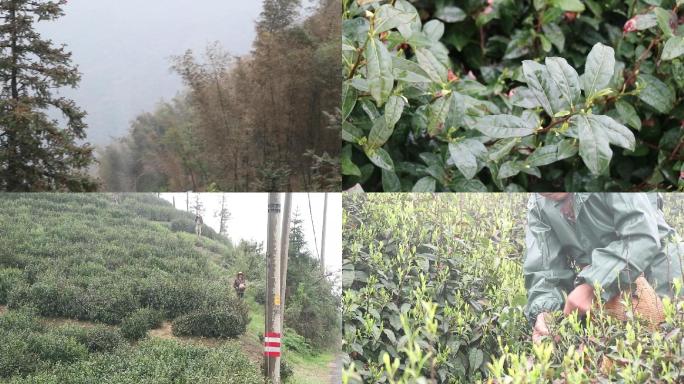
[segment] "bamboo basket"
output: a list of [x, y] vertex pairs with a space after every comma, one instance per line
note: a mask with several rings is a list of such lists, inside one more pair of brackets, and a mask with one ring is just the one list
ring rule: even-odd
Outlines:
[[[635, 316], [647, 321], [647, 325], [650, 330], [655, 331], [660, 323], [665, 322], [665, 316], [662, 301], [648, 281], [641, 275], [636, 279], [634, 289], [627, 290], [630, 296], [632, 312]], [[625, 291], [624, 291], [604, 304], [604, 310], [607, 314], [623, 321], [628, 320], [628, 308], [624, 305], [623, 300]], [[609, 374], [616, 368], [613, 360], [604, 355], [601, 362], [600, 369], [605, 374]]]
[[[648, 281], [641, 275], [635, 280], [635, 287], [627, 291], [630, 295], [631, 299], [631, 310], [634, 315], [646, 320], [650, 329], [655, 330], [665, 319], [664, 311], [662, 301]], [[604, 304], [604, 311], [611, 316], [624, 321], [628, 319], [627, 314], [628, 310], [623, 303], [624, 291]]]

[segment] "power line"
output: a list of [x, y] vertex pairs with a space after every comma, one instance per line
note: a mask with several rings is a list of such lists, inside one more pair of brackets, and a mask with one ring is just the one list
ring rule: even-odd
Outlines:
[[316, 232], [313, 219], [312, 210], [311, 206], [310, 193], [307, 192], [308, 205], [309, 207], [310, 219], [312, 227], [314, 238], [316, 254], [318, 259], [320, 260], [320, 256], [318, 248], [317, 241]]

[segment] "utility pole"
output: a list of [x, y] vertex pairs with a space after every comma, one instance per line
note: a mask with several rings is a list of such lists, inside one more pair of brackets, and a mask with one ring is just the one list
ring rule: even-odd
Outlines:
[[175, 195], [172, 196], [173, 206], [175, 210], [176, 208], [176, 204]]
[[189, 212], [189, 191], [186, 191], [186, 212]]
[[324, 276], [326, 272], [325, 255], [326, 230], [327, 224], [327, 218], [328, 198], [328, 194], [324, 193], [324, 201], [323, 224], [322, 230], [321, 251], [321, 266]]
[[280, 384], [280, 345], [282, 329], [281, 316], [282, 309], [281, 304], [281, 256], [280, 252], [282, 228], [281, 215], [281, 197], [279, 193], [269, 193], [268, 200], [268, 222], [267, 245], [267, 286], [265, 331], [264, 336], [264, 355], [266, 375], [272, 384]]
[[281, 240], [281, 284], [281, 294], [283, 310], [281, 312], [281, 324], [284, 329], [284, 307], [286, 303], [286, 288], [287, 274], [289, 250], [290, 226], [290, 222], [292, 199], [292, 194], [286, 192], [283, 213], [283, 218]]

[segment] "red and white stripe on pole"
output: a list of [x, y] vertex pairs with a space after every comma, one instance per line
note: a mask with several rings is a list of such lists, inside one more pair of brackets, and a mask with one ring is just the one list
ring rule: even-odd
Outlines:
[[264, 356], [276, 357], [280, 356], [281, 352], [281, 333], [266, 333], [264, 339]]

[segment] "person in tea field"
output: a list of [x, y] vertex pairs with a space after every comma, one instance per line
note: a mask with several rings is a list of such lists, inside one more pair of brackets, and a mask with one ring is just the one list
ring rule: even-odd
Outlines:
[[601, 287], [600, 297], [605, 302], [619, 295], [621, 290], [628, 289], [642, 275], [660, 297], [673, 296], [675, 278], [682, 282], [682, 261], [684, 257], [684, 244], [677, 233], [666, 223], [662, 210], [662, 197], [654, 193], [542, 193], [531, 196], [528, 205], [528, 221], [526, 237], [527, 251], [523, 268], [528, 299], [525, 313], [533, 328], [533, 341], [537, 342], [549, 334], [546, 322], [548, 313], [562, 310], [566, 315], [576, 311], [584, 315], [592, 306], [595, 295], [594, 286]]
[[199, 239], [201, 236], [203, 221], [202, 217], [198, 214], [197, 214], [195, 218], [195, 229], [196, 235], [197, 235]]
[[235, 290], [238, 297], [242, 299], [244, 297], [244, 293], [246, 289], [246, 283], [243, 272], [238, 272], [236, 279], [234, 280], [233, 287]]

